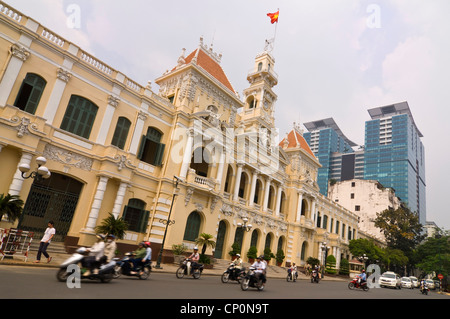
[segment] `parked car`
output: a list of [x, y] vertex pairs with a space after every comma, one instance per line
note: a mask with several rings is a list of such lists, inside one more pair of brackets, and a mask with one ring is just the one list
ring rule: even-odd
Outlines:
[[425, 281], [427, 285], [430, 290], [434, 290], [436, 288], [435, 285], [434, 281], [431, 279], [426, 279]]
[[382, 274], [379, 279], [379, 283], [380, 287], [388, 287], [401, 289], [402, 285], [401, 284], [401, 279], [396, 273], [388, 271]]
[[408, 277], [410, 278], [413, 284], [413, 288], [418, 288], [420, 287], [420, 283], [417, 277], [412, 276]]
[[440, 287], [440, 281], [438, 280], [434, 280], [435, 285], [435, 289], [438, 289], [439, 291]]
[[401, 285], [403, 288], [407, 288], [411, 289], [415, 288], [413, 286], [412, 280], [408, 277], [402, 277], [401, 280]]

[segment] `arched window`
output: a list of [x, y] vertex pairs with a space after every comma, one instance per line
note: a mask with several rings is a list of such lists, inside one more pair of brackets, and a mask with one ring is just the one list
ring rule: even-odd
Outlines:
[[274, 209], [274, 205], [275, 201], [274, 202], [275, 192], [274, 188], [271, 184], [269, 187], [268, 202], [268, 208], [269, 210], [273, 210]]
[[123, 214], [123, 218], [128, 224], [128, 230], [143, 233], [146, 231], [149, 215], [149, 211], [145, 211], [146, 203], [143, 201], [135, 198], [129, 199], [128, 205], [125, 206]]
[[148, 127], [147, 134], [142, 137], [141, 144], [138, 154], [138, 159], [149, 164], [156, 166], [161, 166], [162, 162], [165, 146], [166, 145], [161, 143], [162, 133], [153, 127]]
[[88, 100], [82, 97], [76, 95], [72, 95], [71, 97], [62, 122], [60, 128], [64, 130], [88, 139], [90, 135], [96, 116], [98, 108], [95, 104]]
[[118, 147], [119, 148], [123, 150], [125, 145], [131, 123], [127, 118], [123, 117], [119, 117], [114, 133], [111, 144]]
[[233, 173], [232, 167], [229, 164], [228, 166], [227, 173], [225, 182], [224, 191], [225, 192], [230, 194], [231, 188]]
[[263, 247], [267, 248], [271, 248], [272, 242], [272, 234], [270, 233], [268, 233], [266, 237], [265, 246]]
[[257, 179], [255, 188], [254, 203], [259, 204], [260, 204], [261, 197], [262, 185], [261, 181], [258, 179]]
[[307, 242], [305, 242], [307, 241], [303, 242], [301, 250], [301, 254], [300, 258], [303, 262], [305, 259], [307, 247]]
[[257, 229], [254, 229], [252, 233], [250, 247], [257, 247], [258, 242], [259, 234]]
[[326, 230], [327, 230], [328, 222], [328, 217], [329, 216], [325, 215], [323, 217], [323, 223], [322, 228]]
[[248, 184], [247, 177], [248, 176], [244, 173], [242, 173], [240, 182], [238, 195], [240, 198], [244, 198], [247, 184]]
[[261, 62], [259, 63], [258, 64], [258, 72], [262, 70], [263, 63]]
[[200, 228], [201, 222], [201, 218], [200, 214], [196, 211], [193, 211], [189, 216], [187, 220], [183, 240], [196, 242], [195, 241], [199, 235]]
[[190, 168], [194, 169], [197, 175], [205, 177], [208, 177], [209, 163], [211, 163], [211, 159], [209, 157], [209, 152], [204, 149], [206, 148], [202, 147], [197, 147], [194, 151], [191, 158]]
[[32, 73], [28, 73], [23, 81], [18, 94], [15, 101], [14, 105], [20, 109], [31, 114], [34, 114], [36, 110], [43, 92], [46, 85], [46, 81], [38, 75]]

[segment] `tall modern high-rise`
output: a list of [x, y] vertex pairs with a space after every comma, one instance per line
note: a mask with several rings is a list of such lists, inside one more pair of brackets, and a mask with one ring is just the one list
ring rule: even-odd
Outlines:
[[317, 180], [321, 193], [325, 196], [327, 195], [328, 183], [329, 179], [333, 178], [332, 175], [335, 169], [333, 165], [335, 154], [346, 154], [354, 152], [352, 147], [357, 146], [357, 144], [348, 139], [342, 132], [332, 117], [320, 120], [306, 123], [304, 125], [309, 132], [304, 133], [303, 136], [310, 146], [312, 150], [322, 166], [318, 171], [318, 180]]
[[419, 220], [423, 225], [426, 221], [426, 201], [425, 162], [425, 150], [421, 140], [423, 136], [417, 127], [407, 102], [402, 102], [391, 105], [373, 108], [368, 110], [372, 120], [367, 121], [365, 127], [364, 179], [377, 180], [384, 186], [394, 188], [397, 197], [408, 206], [410, 210], [419, 214]]

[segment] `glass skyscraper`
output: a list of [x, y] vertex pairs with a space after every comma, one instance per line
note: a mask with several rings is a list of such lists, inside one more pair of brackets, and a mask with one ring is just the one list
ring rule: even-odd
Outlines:
[[329, 118], [325, 119], [306, 123], [303, 124], [307, 128], [308, 132], [304, 133], [303, 136], [309, 145], [312, 151], [318, 159], [322, 166], [318, 171], [318, 180], [317, 180], [321, 193], [325, 196], [327, 195], [328, 187], [328, 182], [332, 177], [334, 162], [334, 154], [339, 153], [339, 154], [354, 153], [352, 147], [357, 145], [346, 137], [338, 127], [333, 118]]
[[345, 137], [332, 118], [307, 123], [303, 123], [309, 132], [304, 133], [304, 137], [322, 166], [319, 170], [318, 183], [322, 194], [326, 196], [328, 191], [328, 181], [332, 179], [339, 181], [354, 179], [376, 180], [386, 187], [393, 188], [397, 197], [408, 206], [410, 210], [419, 214], [420, 223], [425, 225], [426, 219], [425, 151], [421, 139], [423, 135], [416, 126], [407, 101], [396, 104], [368, 109], [371, 119], [365, 123], [365, 143], [364, 147], [356, 151], [351, 148], [357, 145]]
[[374, 108], [368, 110], [372, 120], [366, 122], [365, 129], [364, 179], [371, 180], [377, 180], [385, 187], [393, 187], [397, 196], [408, 206], [410, 210], [419, 214], [420, 223], [425, 224], [426, 220], [426, 199], [425, 192], [426, 188], [425, 175], [425, 151], [421, 139], [422, 135], [415, 123], [407, 102]]

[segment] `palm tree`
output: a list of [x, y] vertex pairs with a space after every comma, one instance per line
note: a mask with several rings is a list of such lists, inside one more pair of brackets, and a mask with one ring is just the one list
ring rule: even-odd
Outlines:
[[5, 214], [9, 221], [13, 222], [19, 218], [22, 212], [24, 203], [20, 198], [18, 195], [13, 195], [7, 194], [5, 197], [4, 194], [0, 194], [0, 221], [2, 220], [3, 214], [4, 216]]
[[203, 245], [202, 248], [202, 255], [205, 255], [206, 250], [209, 245], [211, 248], [215, 248], [216, 244], [216, 242], [212, 240], [213, 236], [209, 234], [203, 233], [196, 239], [196, 244], [199, 245]]
[[97, 226], [95, 229], [96, 232], [108, 235], [111, 234], [115, 236], [117, 238], [122, 240], [125, 235], [125, 233], [128, 228], [128, 224], [121, 217], [115, 218], [115, 216], [111, 213], [109, 213], [109, 216], [102, 221], [101, 225]]

